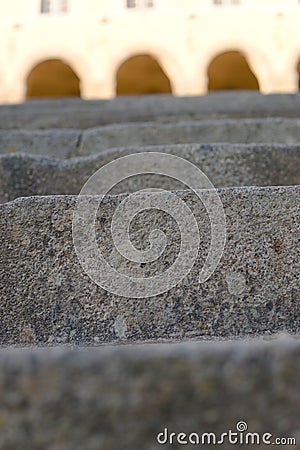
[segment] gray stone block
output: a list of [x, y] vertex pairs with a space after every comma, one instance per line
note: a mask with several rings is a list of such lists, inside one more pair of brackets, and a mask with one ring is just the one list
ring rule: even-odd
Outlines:
[[66, 159], [77, 155], [76, 147], [80, 144], [81, 134], [81, 130], [57, 129], [46, 130], [9, 130], [11, 131], [0, 130], [0, 153], [7, 154], [13, 154], [19, 152], [28, 153], [34, 155], [43, 155], [48, 158], [57, 159]]
[[[0, 342], [6, 345], [22, 345], [28, 343], [39, 345], [72, 343], [82, 345], [104, 342], [124, 342], [186, 339], [194, 337], [231, 337], [270, 334], [285, 330], [292, 333], [299, 333], [300, 325], [299, 292], [299, 195], [300, 187], [219, 189], [227, 220], [227, 242], [220, 264], [209, 280], [199, 285], [198, 277], [207, 255], [210, 242], [210, 223], [204, 207], [194, 194], [187, 192], [177, 194], [191, 208], [199, 226], [201, 245], [197, 261], [193, 269], [178, 285], [167, 292], [150, 298], [135, 299], [116, 296], [96, 285], [84, 272], [75, 253], [72, 235], [72, 221], [76, 197], [41, 197], [21, 199], [0, 206], [1, 276]], [[125, 196], [106, 197], [101, 205], [96, 222], [96, 238], [105, 258], [119, 273], [147, 277], [162, 273], [176, 261], [180, 246], [180, 235], [178, 227], [171, 218], [155, 209], [138, 215], [131, 225], [131, 236], [133, 244], [139, 247], [147, 244], [149, 233], [154, 229], [164, 230], [168, 244], [163, 255], [155, 262], [142, 264], [129, 262], [115, 251], [110, 231], [111, 219], [116, 207]], [[204, 191], [205, 198], [209, 198], [210, 191]], [[95, 202], [98, 198], [91, 197], [89, 202]]]
[[142, 123], [111, 125], [106, 126], [83, 131], [79, 150], [81, 155], [91, 154], [108, 148], [119, 147], [178, 144], [199, 143], [282, 143], [287, 145], [300, 142], [300, 119], [269, 118], [267, 119], [230, 119], [208, 120], [162, 124], [160, 123]]
[[[192, 144], [188, 145], [158, 146], [135, 148], [111, 149], [97, 155], [63, 161], [55, 161], [43, 158], [20, 154], [12, 155], [0, 155], [0, 202], [10, 201], [16, 198], [35, 195], [68, 194], [78, 195], [84, 184], [97, 169], [116, 159], [133, 153], [147, 151], [165, 152], [182, 157], [199, 167], [210, 179], [216, 187], [251, 186], [259, 186], [296, 185], [300, 184], [300, 147], [296, 145], [253, 145], [221, 144], [207, 145]], [[185, 186], [169, 178], [150, 175], [144, 175], [121, 183], [119, 192], [130, 192], [147, 187], [159, 185], [166, 189], [183, 189]]]
[[44, 130], [0, 130], [0, 153], [13, 153], [20, 152], [43, 156], [53, 159], [65, 159], [78, 156], [85, 156], [103, 151], [109, 148], [120, 147], [197, 143], [214, 143], [218, 142], [229, 143], [282, 143], [288, 145], [300, 142], [300, 119], [280, 118], [267, 118], [265, 119], [230, 119], [208, 120], [172, 123], [162, 123], [158, 122], [117, 124], [103, 126], [85, 130], [58, 129]]
[[[41, 449], [66, 450], [133, 450], [137, 449], [150, 450], [162, 448], [180, 448], [177, 439], [179, 433], [186, 433], [178, 439], [192, 438], [192, 443], [197, 438], [190, 433], [196, 433], [205, 448], [211, 447], [203, 433], [214, 433], [219, 441], [223, 433], [237, 433], [237, 423], [240, 430], [244, 422], [244, 432], [239, 431], [237, 448], [242, 448], [241, 442], [253, 442], [250, 433], [255, 433], [253, 448], [268, 448], [262, 441], [263, 436], [271, 445], [278, 438], [293, 438], [297, 443], [286, 448], [298, 448], [300, 439], [299, 429], [300, 417], [299, 409], [300, 397], [300, 341], [283, 337], [269, 342], [257, 341], [244, 342], [143, 345], [73, 350], [64, 348], [56, 349], [13, 349], [0, 351], [1, 391], [1, 423], [0, 446], [6, 450], [37, 450]], [[175, 433], [173, 446], [159, 444], [157, 438], [160, 432], [160, 442], [164, 441], [165, 429], [170, 440], [170, 433]], [[224, 448], [234, 447], [226, 436], [224, 440]], [[232, 434], [231, 439], [238, 437]]]
[[63, 128], [88, 128], [110, 123], [144, 121], [154, 120], [159, 122], [163, 121], [194, 120], [198, 118], [205, 119], [216, 117], [267, 117], [272, 116], [299, 117], [300, 110], [299, 94], [280, 94], [264, 95], [254, 92], [219, 92], [199, 97], [175, 97], [163, 95], [157, 95], [141, 97], [121, 97], [108, 101], [59, 100], [45, 101], [31, 101], [24, 104], [0, 106], [0, 125], [1, 129], [26, 128], [30, 129]]

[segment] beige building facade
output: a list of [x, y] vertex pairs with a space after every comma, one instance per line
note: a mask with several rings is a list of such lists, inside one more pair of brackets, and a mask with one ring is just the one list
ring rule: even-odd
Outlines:
[[[210, 90], [242, 88], [257, 89], [264, 93], [281, 92], [291, 93], [299, 90], [300, 30], [300, 2], [296, 0], [9, 0], [0, 0], [0, 102], [19, 102], [38, 95], [80, 95], [85, 99], [113, 97], [117, 94], [134, 93], [135, 88], [140, 85], [138, 93], [171, 92], [175, 95], [200, 95]], [[45, 86], [47, 78], [50, 85], [49, 92]]]

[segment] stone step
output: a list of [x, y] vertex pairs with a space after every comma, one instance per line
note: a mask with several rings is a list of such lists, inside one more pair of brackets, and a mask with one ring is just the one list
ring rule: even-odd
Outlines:
[[[0, 446], [6, 450], [20, 449], [25, 450], [54, 449], [73, 450], [120, 450], [173, 448], [179, 448], [179, 442], [187, 439], [196, 444], [198, 438], [206, 449], [216, 440], [222, 443], [222, 433], [239, 433], [224, 437], [223, 448], [230, 448], [238, 437], [237, 449], [243, 447], [243, 441], [256, 448], [265, 448], [283, 439], [279, 448], [299, 448], [300, 358], [300, 341], [284, 336], [268, 341], [258, 340], [230, 342], [217, 342], [106, 347], [72, 350], [67, 348], [39, 349], [5, 349], [0, 351], [1, 390], [1, 423]], [[204, 433], [213, 433], [210, 445]], [[166, 437], [174, 446], [165, 444]]]
[[46, 130], [0, 130], [0, 154], [14, 154], [19, 152], [26, 153], [33, 155], [42, 155], [45, 157], [53, 159], [68, 159], [73, 157], [80, 156], [80, 145], [82, 133], [82, 130], [64, 129], [48, 129]]
[[[143, 152], [161, 152], [179, 156], [191, 162], [205, 173], [216, 187], [300, 185], [300, 145], [258, 144], [207, 144], [203, 145], [195, 144], [187, 145], [157, 146], [144, 147], [111, 149], [92, 156], [60, 161], [22, 154], [6, 155], [0, 155], [0, 202], [7, 202], [19, 197], [56, 194], [57, 195], [69, 194], [78, 195], [86, 181], [101, 167], [116, 159], [129, 154]], [[184, 185], [166, 177], [143, 174], [143, 175], [123, 182], [119, 187], [119, 192], [131, 192], [151, 186], [159, 186], [165, 189], [185, 189]]]
[[[152, 297], [126, 298], [127, 277], [147, 278], [163, 274], [179, 257], [181, 238], [178, 226], [170, 217], [156, 209], [139, 214], [131, 224], [130, 233], [133, 244], [143, 248], [147, 243], [152, 229], [164, 230], [168, 244], [162, 256], [152, 262], [134, 263], [119, 254], [113, 244], [110, 227], [115, 209], [126, 196], [106, 197], [101, 204], [95, 226], [96, 240], [104, 257], [121, 277], [118, 288], [119, 294], [113, 294], [115, 286], [108, 292], [92, 281], [83, 269], [75, 252], [72, 231], [72, 221], [77, 197], [68, 196], [23, 198], [0, 206], [1, 272], [1, 319], [0, 342], [5, 345], [22, 345], [28, 343], [38, 345], [71, 343], [85, 345], [101, 342], [127, 342], [166, 339], [251, 336], [284, 332], [299, 333], [300, 325], [299, 282], [299, 201], [300, 187], [219, 189], [218, 193], [223, 204], [227, 223], [227, 242], [219, 265], [208, 281], [199, 284], [199, 275], [208, 254], [211, 235], [210, 220], [202, 203], [195, 194], [187, 191], [177, 193], [182, 202], [188, 205], [197, 221], [200, 232], [200, 248], [198, 258], [190, 273], [185, 272], [188, 254], [183, 255], [182, 265], [184, 272], [182, 281], [178, 280], [177, 286]], [[94, 258], [85, 260], [87, 271], [96, 270], [97, 262]], [[214, 201], [210, 189], [201, 193], [211, 207]], [[88, 197], [88, 205], [94, 208], [98, 206], [98, 197]], [[160, 201], [162, 193], [149, 194], [155, 205]], [[194, 242], [195, 237], [188, 228], [188, 238]]]
[[272, 116], [299, 117], [300, 111], [300, 94], [280, 94], [264, 95], [254, 92], [219, 92], [199, 97], [177, 97], [169, 96], [121, 97], [107, 101], [62, 100], [32, 101], [22, 104], [0, 106], [0, 128], [4, 129], [21, 128], [35, 129], [56, 128], [73, 128], [78, 129], [92, 127], [110, 123], [144, 121], [154, 120], [159, 122], [164, 121], [193, 120], [199, 118], [212, 118], [217, 116], [230, 117], [268, 117]]
[[249, 119], [230, 119], [208, 120], [163, 124], [159, 123], [142, 123], [111, 125], [82, 131], [79, 148], [80, 154], [88, 154], [114, 147], [123, 147], [153, 145], [184, 144], [193, 143], [276, 143], [291, 144], [300, 142], [300, 120], [288, 118], [261, 118]]
[[219, 142], [236, 143], [281, 143], [289, 145], [300, 142], [300, 120], [288, 118], [257, 118], [253, 119], [228, 119], [193, 121], [188, 122], [166, 123], [147, 122], [108, 125], [85, 130], [65, 129], [29, 130], [0, 130], [0, 153], [8, 153], [23, 152], [55, 159], [66, 159], [77, 156], [84, 156], [97, 153], [113, 147], [121, 147], [197, 143], [215, 143]]

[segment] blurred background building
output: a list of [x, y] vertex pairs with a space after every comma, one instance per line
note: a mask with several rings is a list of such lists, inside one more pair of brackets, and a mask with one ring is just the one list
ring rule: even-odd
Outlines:
[[85, 99], [96, 98], [110, 98], [116, 95], [133, 94], [170, 93], [176, 95], [197, 95], [220, 89], [256, 89], [264, 93], [279, 92], [296, 92], [299, 88], [300, 32], [300, 0], [295, 0], [0, 0], [0, 102], [18, 102], [30, 98], [44, 96], [80, 96]]

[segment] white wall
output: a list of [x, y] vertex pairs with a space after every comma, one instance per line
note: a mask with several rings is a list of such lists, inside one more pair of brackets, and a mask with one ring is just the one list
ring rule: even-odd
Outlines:
[[208, 65], [217, 54], [229, 50], [238, 50], [244, 53], [259, 82], [262, 92], [293, 92], [298, 90], [298, 75], [295, 67], [300, 57], [300, 2], [293, 0], [243, 0], [242, 5], [222, 6], [213, 6], [209, 0], [156, 0], [156, 7], [148, 13], [125, 9], [123, 0], [72, 0], [70, 15], [41, 15], [38, 0], [0, 0], [0, 102], [14, 102], [24, 100], [26, 91], [26, 79], [32, 68], [44, 59], [60, 58], [71, 65], [81, 80], [83, 98], [109, 98], [115, 94], [115, 78], [117, 69], [124, 60], [138, 53], [148, 53], [155, 56], [171, 80], [174, 93], [180, 95], [202, 94], [206, 91]]

